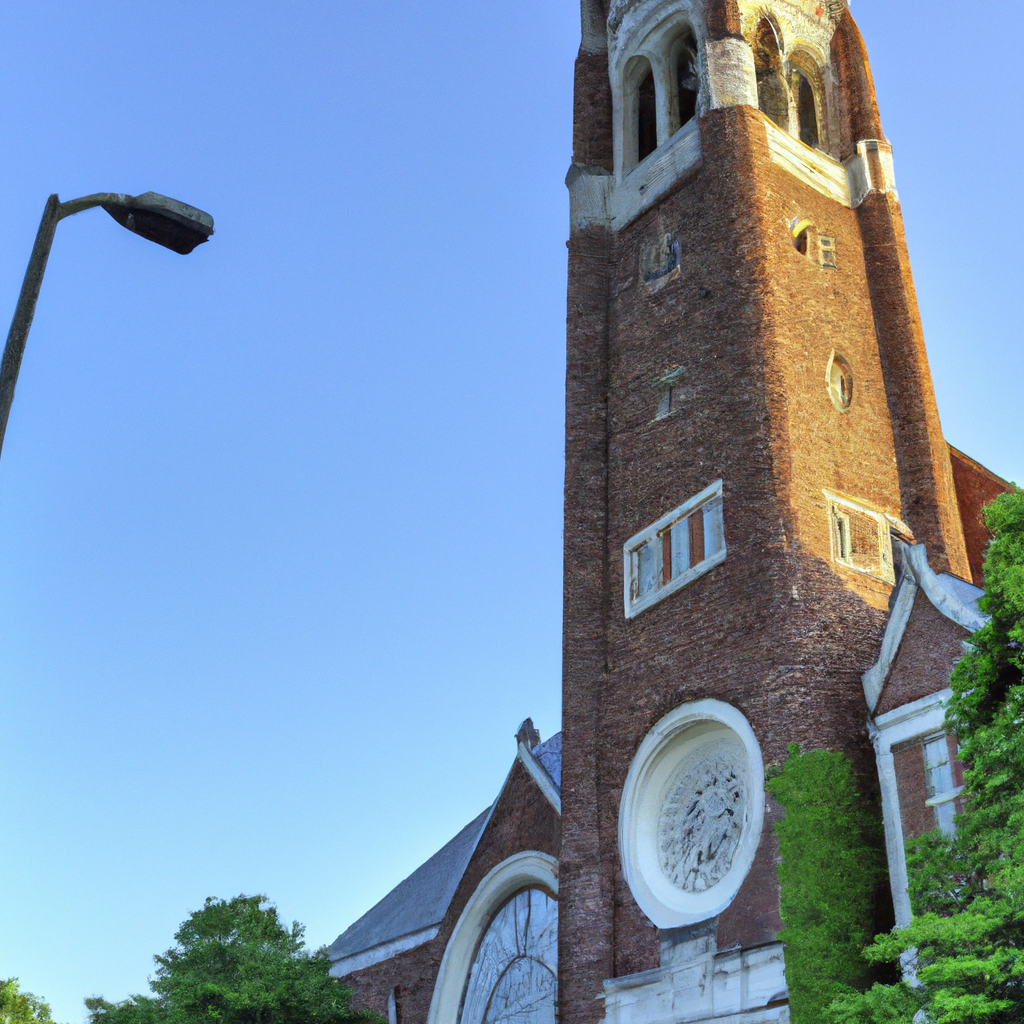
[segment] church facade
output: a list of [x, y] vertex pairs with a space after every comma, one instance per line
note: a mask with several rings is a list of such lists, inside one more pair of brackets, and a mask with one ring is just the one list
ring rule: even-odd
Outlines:
[[910, 920], [903, 838], [952, 824], [963, 779], [943, 719], [950, 671], [981, 618], [982, 505], [1010, 486], [944, 441], [929, 372], [894, 178], [892, 152], [883, 135], [864, 44], [843, 0], [582, 0], [582, 44], [576, 63], [567, 317], [563, 732], [545, 741], [524, 721], [506, 782], [493, 804], [331, 946], [332, 973], [352, 987], [355, 1001], [401, 1024], [761, 1022], [789, 1020], [773, 826], [783, 812], [764, 791], [764, 773], [793, 743], [847, 753], [884, 819], [896, 924]]

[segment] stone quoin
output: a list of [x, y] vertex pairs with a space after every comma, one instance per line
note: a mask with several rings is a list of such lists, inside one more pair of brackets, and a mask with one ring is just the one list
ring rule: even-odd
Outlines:
[[764, 791], [764, 766], [783, 760], [789, 742], [849, 754], [884, 823], [896, 923], [910, 919], [903, 837], [951, 826], [962, 783], [955, 740], [942, 730], [950, 672], [981, 617], [982, 505], [1010, 485], [944, 441], [927, 361], [889, 146], [883, 134], [864, 44], [843, 0], [582, 0], [582, 39], [575, 70], [573, 155], [569, 173], [562, 732], [543, 742], [528, 718], [519, 729], [509, 774], [493, 805], [344, 933], [331, 946], [332, 973], [354, 989], [354, 1006], [372, 1008], [395, 1024], [665, 1024], [789, 1020], [773, 827], [783, 811]]

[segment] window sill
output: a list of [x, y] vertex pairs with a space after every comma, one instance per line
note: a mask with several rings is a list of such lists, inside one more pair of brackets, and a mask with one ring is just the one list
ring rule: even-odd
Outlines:
[[954, 800], [961, 796], [965, 787], [961, 786], [953, 790], [935, 796], [927, 799], [924, 804], [928, 807], [936, 807]]

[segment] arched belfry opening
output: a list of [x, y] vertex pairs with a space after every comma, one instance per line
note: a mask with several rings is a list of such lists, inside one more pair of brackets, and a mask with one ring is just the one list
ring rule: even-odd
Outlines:
[[793, 76], [794, 88], [799, 126], [799, 137], [802, 142], [811, 147], [816, 148], [820, 146], [820, 133], [814, 88], [808, 78], [802, 71], [796, 70]]
[[754, 55], [759, 109], [782, 129], [789, 131], [789, 96], [783, 73], [778, 31], [768, 18], [762, 18], [757, 27], [754, 43]]
[[656, 91], [653, 70], [644, 57], [639, 59], [646, 68], [646, 73], [641, 69], [638, 74], [639, 82], [637, 89], [637, 115], [636, 119], [637, 135], [637, 162], [642, 161], [658, 147], [657, 131], [657, 112]]
[[672, 134], [696, 116], [699, 87], [699, 78], [697, 44], [693, 31], [688, 28], [674, 43], [671, 53], [673, 89], [672, 106], [670, 113], [670, 122]]

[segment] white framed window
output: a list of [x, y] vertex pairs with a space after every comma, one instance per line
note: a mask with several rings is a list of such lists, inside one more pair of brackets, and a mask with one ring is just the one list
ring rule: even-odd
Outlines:
[[650, 526], [629, 539], [624, 546], [624, 609], [626, 618], [630, 618], [683, 587], [722, 562], [726, 555], [722, 501], [722, 481], [718, 480]]
[[950, 740], [944, 732], [926, 738], [923, 742], [923, 750], [925, 765], [927, 795], [926, 804], [934, 809], [938, 826], [944, 833], [951, 834], [955, 831], [954, 819], [956, 813], [955, 800], [962, 794], [963, 786], [956, 786], [950, 756]]
[[880, 579], [891, 584], [895, 583], [889, 517], [884, 513], [848, 498], [824, 491], [828, 504], [833, 561], [846, 567]]

